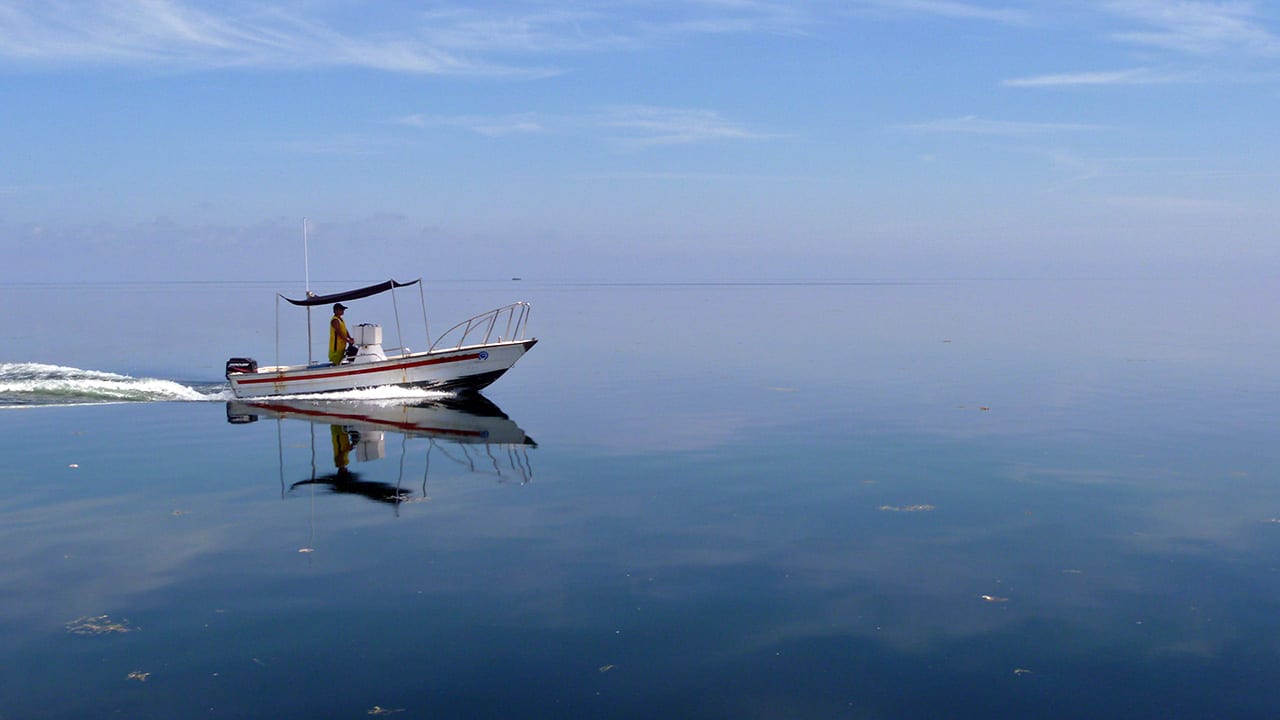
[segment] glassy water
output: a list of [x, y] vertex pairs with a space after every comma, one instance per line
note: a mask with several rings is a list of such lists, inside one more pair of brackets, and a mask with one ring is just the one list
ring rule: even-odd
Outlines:
[[[1275, 419], [1280, 341], [1273, 288], [996, 282], [955, 284], [611, 285], [460, 283], [430, 287], [425, 302], [442, 323], [520, 298], [534, 303], [531, 327], [542, 342], [478, 401], [431, 394], [231, 403], [217, 380], [225, 356], [274, 353], [271, 290], [252, 285], [0, 287], [0, 301], [39, 321], [21, 325], [0, 369], [0, 420], [8, 462], [0, 486], [0, 718], [345, 717], [1156, 718], [1269, 717], [1280, 704], [1280, 446]], [[107, 319], [129, 332], [107, 333], [85, 306], [115, 308]]]

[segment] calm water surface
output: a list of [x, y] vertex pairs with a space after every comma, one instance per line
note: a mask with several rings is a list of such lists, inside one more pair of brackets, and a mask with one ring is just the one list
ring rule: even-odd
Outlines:
[[[429, 286], [425, 300], [439, 326], [517, 298], [533, 302], [532, 331], [543, 341], [477, 403], [438, 397], [283, 402], [256, 408], [228, 402], [217, 386], [223, 359], [234, 354], [274, 361], [273, 289], [262, 286], [2, 286], [0, 302], [28, 318], [0, 359], [0, 421], [7, 463], [0, 487], [0, 718], [190, 717], [605, 718], [1266, 718], [1280, 708], [1280, 469], [1277, 291], [1264, 287], [1201, 287], [1164, 283], [972, 283], [623, 286], [459, 283]], [[102, 404], [76, 372], [60, 404], [36, 406], [20, 378], [34, 362], [175, 382], [140, 401]], [[130, 331], [109, 338], [84, 307], [114, 302]], [[355, 305], [348, 316], [391, 324], [374, 306]], [[293, 328], [284, 338], [294, 350], [306, 331]]]

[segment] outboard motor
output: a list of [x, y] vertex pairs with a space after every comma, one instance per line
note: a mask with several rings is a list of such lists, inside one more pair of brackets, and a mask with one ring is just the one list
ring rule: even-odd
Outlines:
[[258, 369], [258, 365], [256, 360], [252, 358], [231, 358], [226, 361], [225, 374], [228, 376], [239, 373], [256, 373]]

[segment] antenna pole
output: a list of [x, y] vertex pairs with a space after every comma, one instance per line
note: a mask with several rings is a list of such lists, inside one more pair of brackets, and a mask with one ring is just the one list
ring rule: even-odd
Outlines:
[[[309, 256], [307, 232], [308, 220], [304, 216], [303, 221], [304, 249], [304, 269], [306, 288], [305, 296], [309, 298], [313, 295], [310, 289], [309, 272]], [[311, 307], [307, 306], [306, 310], [307, 318], [307, 336], [308, 358], [308, 365], [312, 364], [312, 354], [313, 348], [311, 320]]]
[[304, 216], [303, 221], [304, 249], [304, 269], [306, 288], [306, 294], [310, 297], [309, 266], [309, 256], [307, 231], [308, 227], [308, 219]]

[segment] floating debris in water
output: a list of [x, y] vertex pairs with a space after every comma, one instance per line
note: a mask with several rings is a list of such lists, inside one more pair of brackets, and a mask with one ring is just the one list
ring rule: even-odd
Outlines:
[[68, 633], [80, 635], [100, 635], [114, 633], [126, 633], [137, 629], [129, 626], [128, 620], [113, 621], [106, 614], [93, 617], [88, 616], [82, 617], [68, 623], [65, 626]]
[[68, 468], [74, 469], [78, 469], [79, 465], [76, 463], [72, 463], [68, 465]]
[[126, 679], [135, 680], [139, 682], [146, 682], [148, 679], [151, 673], [139, 671], [131, 671], [126, 677]]
[[1001, 603], [1008, 602], [1008, 598], [1004, 597], [989, 595], [984, 594], [979, 597], [985, 602], [994, 603]]
[[611, 671], [615, 669], [617, 665], [611, 664], [606, 665], [602, 666], [598, 669], [600, 673], [606, 673]]
[[891, 512], [926, 512], [936, 510], [935, 506], [931, 504], [916, 504], [918, 505], [897, 506], [883, 505], [878, 508], [880, 511]]
[[1022, 668], [1015, 668], [1013, 672], [1015, 676], [1019, 676], [1033, 674], [1030, 669]]
[[373, 716], [389, 715], [395, 713], [404, 712], [404, 708], [391, 709], [382, 707], [375, 705], [372, 709], [368, 710], [366, 714]]

